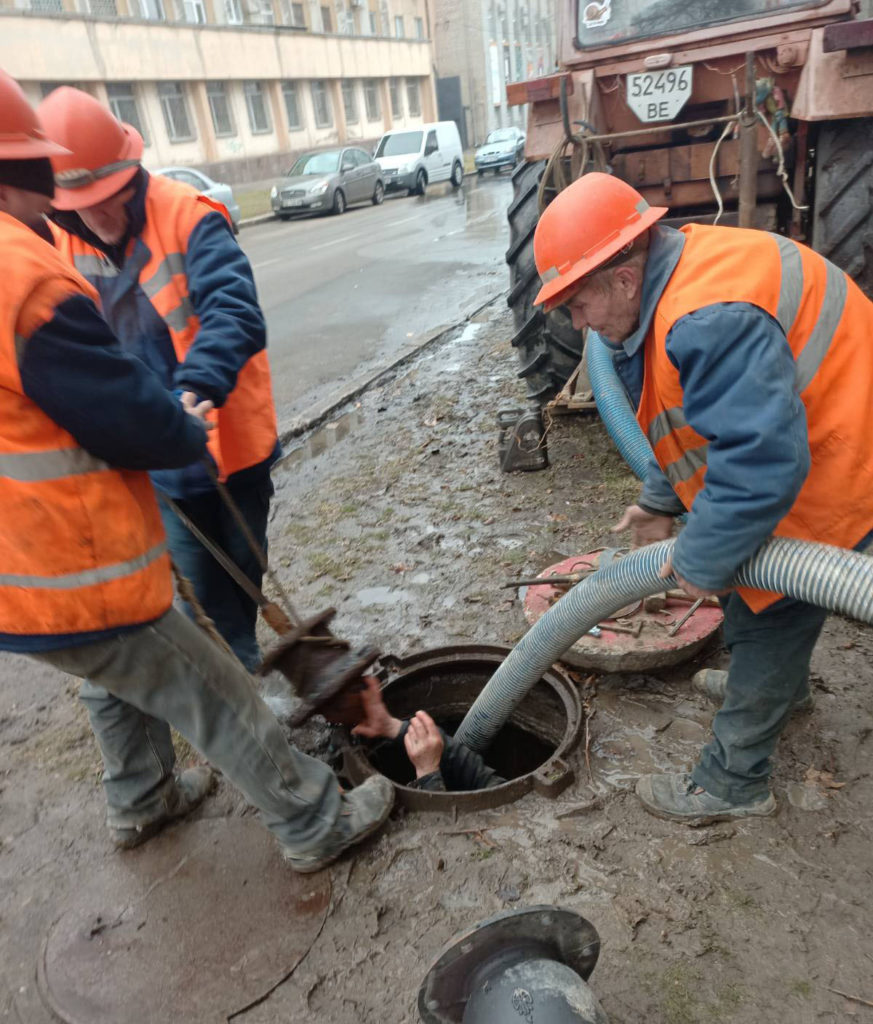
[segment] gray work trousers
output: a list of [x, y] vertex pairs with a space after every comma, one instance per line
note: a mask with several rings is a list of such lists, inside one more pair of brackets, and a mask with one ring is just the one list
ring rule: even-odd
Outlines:
[[224, 653], [182, 613], [173, 608], [157, 621], [140, 629], [104, 641], [31, 655], [85, 681], [80, 691], [104, 760], [104, 784], [111, 827], [135, 827], [161, 818], [173, 788], [174, 755], [169, 726], [173, 726], [260, 811], [263, 822], [292, 854], [308, 854], [318, 849], [340, 816], [341, 794], [337, 778], [325, 763], [301, 753], [289, 744], [276, 718], [256, 693], [252, 680], [238, 662]]
[[823, 609], [787, 597], [755, 615], [738, 594], [732, 593], [721, 601], [724, 611], [724, 638], [731, 657], [724, 702], [713, 721], [713, 739], [706, 744], [692, 773], [693, 781], [718, 798], [739, 804], [761, 800], [768, 794], [771, 758], [796, 702], [803, 700], [809, 693], [810, 657], [828, 613]]

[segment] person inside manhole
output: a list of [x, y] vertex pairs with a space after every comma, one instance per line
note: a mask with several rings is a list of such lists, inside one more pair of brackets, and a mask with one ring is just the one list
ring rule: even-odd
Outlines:
[[415, 779], [409, 783], [411, 787], [429, 791], [473, 791], [502, 785], [506, 780], [489, 767], [480, 756], [439, 728], [427, 712], [420, 710], [410, 719], [403, 720], [392, 716], [384, 701], [378, 679], [365, 676], [366, 689], [361, 694], [365, 718], [351, 732], [365, 739], [384, 739], [404, 750], [415, 772]]

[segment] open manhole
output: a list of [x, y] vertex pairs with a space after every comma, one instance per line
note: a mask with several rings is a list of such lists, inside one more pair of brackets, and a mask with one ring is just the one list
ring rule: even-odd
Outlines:
[[[579, 693], [568, 676], [554, 665], [530, 691], [483, 756], [488, 765], [507, 781], [498, 787], [468, 792], [434, 792], [418, 790], [409, 785], [415, 774], [402, 749], [393, 744], [355, 745], [344, 750], [345, 772], [356, 785], [377, 771], [394, 781], [399, 804], [414, 810], [484, 809], [511, 802], [531, 791], [554, 798], [572, 782], [575, 774], [565, 759], [578, 743], [584, 719]], [[507, 647], [475, 645], [432, 649], [405, 659], [382, 657], [385, 702], [393, 716], [406, 719], [420, 710], [427, 711], [444, 731], [452, 735], [489, 679], [511, 650]]]

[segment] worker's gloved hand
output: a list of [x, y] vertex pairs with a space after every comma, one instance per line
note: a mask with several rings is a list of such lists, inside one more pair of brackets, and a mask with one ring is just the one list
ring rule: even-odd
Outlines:
[[611, 530], [612, 533], [619, 533], [630, 529], [632, 533], [632, 545], [636, 548], [668, 539], [672, 536], [674, 521], [673, 517], [668, 515], [663, 516], [651, 513], [646, 511], [638, 505], [631, 505], [626, 509], [622, 518]]
[[383, 737], [393, 739], [397, 737], [402, 727], [402, 721], [390, 715], [382, 697], [381, 688], [378, 679], [373, 676], [364, 676], [363, 681], [366, 687], [361, 693], [361, 699], [364, 711], [364, 720], [352, 729], [352, 733], [367, 738], [379, 738]]
[[185, 411], [190, 415], [199, 420], [207, 431], [214, 429], [215, 424], [207, 419], [207, 415], [214, 409], [214, 403], [210, 400], [201, 400], [194, 392], [186, 391], [181, 394], [180, 401]]
[[410, 721], [404, 740], [406, 752], [416, 771], [417, 778], [436, 772], [439, 768], [444, 746], [443, 740], [438, 728], [432, 718], [425, 711], [418, 711]]

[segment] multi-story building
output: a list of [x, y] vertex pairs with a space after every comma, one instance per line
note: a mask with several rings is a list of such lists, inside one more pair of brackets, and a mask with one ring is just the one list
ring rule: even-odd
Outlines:
[[18, 79], [34, 104], [59, 84], [76, 84], [110, 106], [118, 117], [137, 126], [146, 141], [145, 166], [196, 165], [225, 180], [240, 181], [270, 177], [288, 166], [289, 155], [304, 149], [357, 140], [367, 144], [388, 128], [413, 126], [436, 118], [426, 0], [0, 0], [0, 67]]
[[551, 73], [554, 69], [556, 57], [555, 0], [433, 0], [433, 36], [440, 106], [443, 116], [462, 120], [466, 144], [481, 143], [494, 128], [514, 126], [525, 128], [527, 107], [508, 107], [506, 99], [506, 84]]

